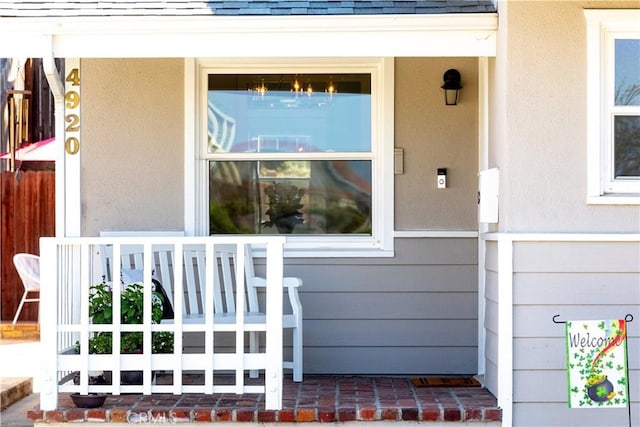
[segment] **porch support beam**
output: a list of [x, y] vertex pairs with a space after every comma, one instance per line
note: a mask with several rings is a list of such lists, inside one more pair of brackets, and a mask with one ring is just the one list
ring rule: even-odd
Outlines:
[[[478, 172], [489, 169], [489, 74], [489, 61], [487, 57], [480, 57], [478, 61]], [[485, 375], [486, 369], [485, 351], [486, 339], [485, 314], [486, 304], [485, 294], [486, 288], [486, 242], [480, 238], [478, 240], [478, 296], [478, 362], [477, 373], [482, 376]], [[478, 227], [479, 234], [488, 233], [490, 228], [488, 223], [479, 222]], [[480, 218], [480, 205], [478, 202], [478, 218]]]
[[498, 397], [498, 405], [502, 410], [502, 421], [504, 426], [511, 426], [513, 414], [513, 240], [501, 238], [498, 242]]
[[56, 166], [55, 171], [55, 191], [57, 195], [61, 195], [64, 197], [56, 197], [55, 232], [56, 236], [62, 236], [66, 235], [66, 212], [65, 199], [64, 195], [66, 191], [65, 184], [65, 178], [66, 170], [64, 160], [63, 144], [65, 136], [64, 113], [64, 78], [61, 73], [56, 64], [53, 52], [53, 38], [49, 37], [48, 43], [49, 49], [47, 53], [42, 55], [42, 62], [45, 75], [51, 89], [54, 101], [55, 136], [57, 137], [54, 143], [55, 161]]

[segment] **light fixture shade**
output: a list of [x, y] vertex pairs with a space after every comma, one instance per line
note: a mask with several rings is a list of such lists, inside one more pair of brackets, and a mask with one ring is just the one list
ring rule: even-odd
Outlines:
[[449, 69], [444, 73], [443, 77], [444, 83], [441, 87], [444, 91], [445, 101], [445, 105], [457, 105], [458, 100], [459, 96], [459, 91], [462, 87], [460, 83], [461, 81], [461, 76], [458, 70], [454, 69]]

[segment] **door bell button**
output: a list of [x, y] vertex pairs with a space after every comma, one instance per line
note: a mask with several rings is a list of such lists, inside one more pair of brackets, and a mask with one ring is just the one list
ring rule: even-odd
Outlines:
[[445, 168], [438, 168], [437, 171], [437, 187], [438, 189], [442, 189], [446, 188], [447, 182], [447, 169]]

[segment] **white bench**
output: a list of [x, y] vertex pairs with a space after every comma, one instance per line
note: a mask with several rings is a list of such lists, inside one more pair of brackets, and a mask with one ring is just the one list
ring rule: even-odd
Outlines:
[[[236, 320], [236, 314], [239, 309], [243, 309], [246, 328], [249, 333], [249, 351], [254, 354], [259, 348], [259, 333], [265, 331], [265, 311], [263, 293], [260, 289], [266, 287], [266, 279], [255, 274], [253, 250], [249, 245], [245, 245], [245, 297], [242, 302], [235, 297], [237, 255], [234, 245], [219, 245], [215, 247], [216, 266], [213, 270], [213, 295], [214, 331], [232, 331]], [[185, 246], [183, 252], [182, 272], [183, 282], [182, 298], [176, 298], [175, 267], [175, 255], [171, 245], [153, 247], [153, 275], [162, 285], [172, 303], [177, 300], [182, 300], [182, 322], [186, 325], [204, 322], [206, 308], [205, 286], [207, 274], [205, 248]], [[289, 307], [283, 316], [283, 329], [292, 329], [292, 360], [283, 360], [283, 368], [293, 369], [293, 381], [302, 382], [302, 308], [297, 289], [302, 285], [302, 280], [296, 277], [283, 277], [283, 284], [287, 294]], [[124, 277], [128, 275], [142, 277], [143, 263], [143, 253], [141, 245], [126, 245], [121, 247], [121, 271]], [[112, 253], [109, 246], [100, 249], [103, 266], [103, 273], [107, 281], [113, 281], [112, 273], [114, 269]], [[257, 371], [251, 371], [251, 377], [257, 376]]]

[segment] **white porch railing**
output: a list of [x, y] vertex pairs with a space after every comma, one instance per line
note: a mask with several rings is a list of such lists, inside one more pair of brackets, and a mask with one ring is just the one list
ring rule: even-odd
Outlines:
[[[265, 393], [265, 409], [282, 409], [282, 380], [283, 246], [286, 239], [279, 237], [242, 236], [224, 237], [162, 237], [44, 238], [40, 240], [41, 266], [41, 346], [43, 353], [41, 396], [41, 410], [56, 410], [60, 390], [85, 394], [98, 392], [115, 394], [126, 393]], [[115, 260], [133, 246], [142, 250], [144, 294], [144, 320], [142, 324], [124, 325], [120, 323], [120, 286], [113, 286], [113, 324], [92, 324], [89, 317], [89, 295], [91, 286], [101, 282], [104, 274], [101, 252], [107, 247]], [[266, 267], [265, 316], [260, 326], [245, 319], [245, 298], [236, 297], [236, 313], [222, 325], [214, 314], [214, 285], [218, 263], [215, 250], [218, 245], [235, 245], [238, 255], [234, 258], [236, 296], [244, 294], [244, 245], [266, 247]], [[166, 273], [166, 265], [161, 266], [164, 274], [171, 274], [174, 321], [151, 324], [152, 280], [158, 268], [158, 249], [172, 251], [170, 273]], [[189, 260], [185, 253], [195, 249], [202, 251], [206, 269], [205, 277], [200, 280], [198, 289], [204, 314], [194, 322], [188, 320], [183, 298], [185, 294], [189, 267], [179, 260]], [[119, 340], [113, 339], [113, 354], [90, 354], [86, 344], [76, 347], [76, 343], [87, 343], [92, 333], [109, 331], [115, 339], [122, 332], [139, 332], [143, 334], [143, 354], [119, 354]], [[174, 337], [173, 354], [153, 354], [151, 350], [152, 332], [172, 332]], [[244, 333], [249, 331], [265, 331], [265, 348], [250, 354]], [[202, 352], [183, 354], [183, 335], [190, 332], [204, 339]], [[142, 371], [142, 385], [120, 385], [120, 371]], [[90, 371], [111, 371], [111, 384], [89, 384]], [[172, 385], [154, 384], [152, 371], [169, 371], [173, 373]], [[195, 371], [204, 375], [204, 385], [182, 384], [183, 373]], [[245, 385], [245, 374], [256, 370], [264, 373], [264, 383], [257, 385]], [[234, 343], [220, 350], [216, 331], [226, 331], [225, 335], [234, 335]], [[215, 381], [215, 376], [229, 374], [236, 382], [230, 386]], [[120, 263], [114, 263], [112, 277], [120, 277]], [[72, 381], [74, 373], [79, 373], [79, 381]]]

